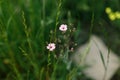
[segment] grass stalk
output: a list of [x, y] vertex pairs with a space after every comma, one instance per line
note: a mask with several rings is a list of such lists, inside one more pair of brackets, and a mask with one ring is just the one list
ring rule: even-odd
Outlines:
[[56, 37], [57, 29], [59, 22], [59, 18], [61, 13], [62, 1], [63, 0], [59, 0], [57, 9], [56, 20], [55, 28], [54, 33], [54, 37], [55, 43], [57, 41]]
[[94, 10], [92, 13], [91, 24], [90, 29], [89, 38], [89, 40], [92, 34], [92, 32], [94, 25], [94, 16], [95, 18], [94, 14]]
[[[26, 21], [25, 16], [23, 10], [22, 12], [22, 16], [23, 20], [24, 30], [26, 35], [27, 41], [29, 47], [29, 51], [31, 55], [27, 54], [29, 55], [29, 59], [31, 63], [35, 70], [34, 73], [35, 71], [36, 78], [38, 78], [39, 74], [39, 69], [37, 63], [34, 61], [36, 61], [35, 56], [33, 53], [34, 53], [32, 47], [29, 34], [28, 28], [26, 24]], [[31, 57], [32, 57], [32, 58], [31, 59]]]

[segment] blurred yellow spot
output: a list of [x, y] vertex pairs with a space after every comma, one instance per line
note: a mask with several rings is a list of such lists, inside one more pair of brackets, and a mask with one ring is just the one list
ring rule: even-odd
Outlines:
[[106, 13], [108, 14], [112, 12], [111, 8], [109, 7], [108, 6], [105, 10]]
[[105, 12], [107, 13], [110, 20], [113, 21], [117, 19], [120, 19], [120, 12], [119, 11], [113, 12], [112, 13], [112, 9], [110, 7], [106, 7]]
[[120, 19], [120, 12], [116, 11], [118, 12], [115, 12], [115, 15], [117, 19]]
[[110, 20], [112, 20], [112, 21], [116, 19], [116, 17], [114, 13], [110, 13], [109, 16]]

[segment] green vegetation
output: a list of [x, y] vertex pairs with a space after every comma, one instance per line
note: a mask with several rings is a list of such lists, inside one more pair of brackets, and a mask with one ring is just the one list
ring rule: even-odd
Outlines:
[[[81, 71], [85, 68], [83, 67], [78, 67], [72, 63], [70, 59], [70, 55], [74, 54], [75, 49], [80, 45], [86, 42], [92, 34], [95, 34], [101, 37], [109, 48], [116, 52], [119, 57], [120, 57], [120, 50], [119, 52], [120, 44], [120, 20], [119, 16], [120, 10], [120, 1], [118, 0], [0, 0], [0, 80], [91, 80], [85, 76]], [[116, 12], [117, 17], [114, 19], [108, 16], [110, 15], [105, 12], [107, 7], [110, 7], [111, 9], [114, 13]], [[46, 47], [49, 43], [55, 43], [56, 47], [54, 51], [49, 51]], [[62, 24], [67, 24], [68, 28], [67, 32], [63, 32], [59, 30], [59, 26]], [[115, 75], [113, 80], [119, 80], [120, 78], [120, 68], [117, 73]], [[103, 61], [104, 63], [104, 59], [102, 59]]]

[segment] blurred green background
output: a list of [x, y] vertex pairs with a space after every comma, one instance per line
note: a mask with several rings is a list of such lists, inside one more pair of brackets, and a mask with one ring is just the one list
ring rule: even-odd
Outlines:
[[[0, 80], [15, 80], [19, 77], [19, 80], [37, 80], [37, 79], [38, 72], [40, 72], [42, 76], [42, 70], [46, 75], [45, 70], [45, 69], [47, 62], [47, 55], [46, 46], [47, 44], [50, 40], [50, 31], [52, 31], [55, 27], [56, 21], [57, 7], [58, 9], [59, 0], [0, 0]], [[62, 0], [62, 6], [60, 9], [59, 21], [59, 25], [63, 23], [70, 25], [72, 25], [76, 28], [76, 32], [73, 37], [72, 41], [77, 42], [78, 46], [88, 41], [91, 27], [91, 19], [93, 12], [94, 14], [94, 21], [93, 25], [92, 34], [98, 35], [100, 37], [104, 40], [105, 44], [109, 47], [120, 57], [120, 49], [119, 51], [120, 45], [120, 19], [113, 20], [115, 21], [110, 20], [108, 15], [105, 11], [106, 7], [110, 7], [111, 8], [113, 12], [118, 11], [120, 12], [120, 0]], [[57, 70], [58, 70], [58, 74], [55, 76], [59, 78], [59, 80], [64, 80], [69, 71], [65, 69], [66, 65], [63, 63], [61, 63]], [[119, 80], [120, 78], [120, 68], [114, 76], [112, 80]], [[82, 74], [78, 76], [80, 76], [82, 80], [89, 80], [87, 77], [83, 76], [85, 74]], [[44, 74], [42, 80], [46, 80], [44, 78]], [[79, 80], [79, 77], [74, 79]], [[79, 69], [82, 70], [82, 68]], [[26, 27], [24, 26], [27, 25]]]

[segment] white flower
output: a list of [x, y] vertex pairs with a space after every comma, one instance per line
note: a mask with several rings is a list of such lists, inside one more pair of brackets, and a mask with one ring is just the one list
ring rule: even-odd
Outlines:
[[62, 24], [59, 28], [59, 30], [65, 32], [67, 29], [67, 25], [66, 24]]
[[56, 47], [54, 43], [50, 43], [47, 45], [47, 49], [49, 49], [49, 51], [53, 51]]

